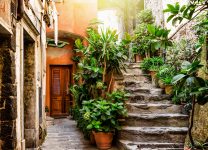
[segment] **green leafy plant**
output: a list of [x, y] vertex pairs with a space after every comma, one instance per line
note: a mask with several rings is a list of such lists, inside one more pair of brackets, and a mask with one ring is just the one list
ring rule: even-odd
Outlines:
[[164, 63], [163, 59], [160, 57], [153, 57], [151, 58], [146, 58], [142, 61], [141, 65], [141, 69], [147, 71], [156, 71], [160, 68], [159, 67], [163, 65]]
[[[110, 100], [107, 95], [110, 91], [111, 86], [113, 79], [113, 75], [121, 73], [121, 69], [125, 69], [124, 61], [128, 58], [126, 56], [130, 41], [127, 35], [122, 41], [118, 41], [118, 36], [115, 30], [106, 29], [99, 32], [96, 28], [89, 27], [87, 30], [87, 35], [88, 35], [86, 39], [88, 43], [87, 45], [84, 45], [82, 41], [79, 39], [75, 41], [75, 47], [74, 51], [81, 56], [77, 61], [77, 70], [75, 75], [74, 73], [74, 77], [75, 85], [70, 89], [76, 103], [73, 111], [73, 115], [76, 121], [78, 126], [83, 132], [86, 137], [90, 136], [87, 127], [89, 124], [89, 119], [91, 119], [92, 113], [96, 107], [98, 115], [103, 109], [104, 105], [112, 106], [110, 107], [114, 109], [114, 102], [116, 98], [113, 96], [110, 98], [115, 98], [114, 100]], [[91, 120], [91, 125], [96, 128], [99, 126], [99, 120]], [[122, 94], [112, 92], [117, 96], [117, 100], [119, 95], [124, 98]], [[95, 111], [93, 116], [96, 116]], [[116, 105], [119, 102], [115, 102]], [[101, 105], [103, 107], [97, 107]], [[114, 118], [115, 121], [118, 118]], [[106, 101], [106, 104], [103, 102]]]
[[83, 103], [83, 107], [81, 110], [82, 113], [85, 120], [88, 122], [87, 129], [90, 130], [102, 132], [113, 132], [120, 129], [120, 125], [118, 119], [120, 117], [125, 116], [127, 115], [127, 111], [125, 106], [124, 101], [126, 98], [126, 96], [124, 92], [120, 92], [118, 91], [111, 94], [106, 94], [108, 95], [106, 99], [101, 98], [95, 99], [88, 101], [84, 101]]
[[151, 47], [152, 51], [154, 51], [160, 49], [165, 49], [169, 46], [172, 46], [172, 41], [168, 39], [168, 36], [170, 32], [170, 30], [165, 29], [158, 26], [157, 26], [150, 24], [148, 26], [147, 24], [147, 29], [151, 36], [152, 36], [151, 43]]
[[160, 80], [166, 85], [171, 85], [172, 83], [172, 78], [176, 75], [176, 71], [174, 67], [172, 67], [169, 65], [166, 64], [164, 65], [159, 68], [159, 71], [157, 71], [156, 77]]
[[199, 70], [203, 65], [200, 64], [200, 61], [195, 60], [195, 61], [191, 63], [186, 61], [182, 63], [181, 69], [181, 73], [173, 77], [172, 83], [178, 88], [179, 92], [185, 90], [187, 95], [189, 95], [192, 105], [191, 119], [188, 132], [189, 138], [192, 146], [194, 147], [196, 146], [193, 139], [191, 131], [193, 126], [193, 120], [195, 104], [197, 103], [201, 105], [204, 105], [208, 100], [207, 92], [208, 90], [205, 80], [204, 80], [196, 75]]
[[49, 109], [49, 107], [47, 106], [45, 106], [45, 111], [46, 113], [50, 112]]
[[197, 51], [194, 43], [196, 42], [195, 40], [191, 40], [184, 38], [186, 37], [180, 37], [182, 38], [178, 41], [173, 42], [173, 45], [167, 49], [166, 61], [169, 65], [170, 64], [175, 67], [176, 70], [179, 70], [180, 66], [181, 66], [182, 62], [186, 61], [190, 61], [190, 62], [194, 60], [197, 55]]
[[150, 57], [151, 49], [151, 40], [152, 38], [147, 30], [148, 23], [149, 24], [153, 24], [154, 22], [154, 18], [151, 10], [142, 10], [138, 15], [138, 19], [137, 17], [138, 23], [134, 32], [136, 34], [133, 36], [132, 43], [132, 50], [134, 54], [140, 54], [141, 56]]
[[[196, 17], [205, 12], [208, 10], [208, 7], [207, 0], [189, 0], [189, 3], [187, 5], [183, 5], [181, 6], [178, 2], [173, 5], [172, 4], [168, 4], [166, 9], [163, 11], [170, 13], [169, 18], [168, 16], [167, 22], [172, 21], [173, 26], [174, 25], [178, 22], [179, 22], [179, 24], [184, 20], [188, 20], [187, 22], [183, 24], [177, 29], [173, 35], [169, 37], [170, 39], [174, 37], [178, 32], [180, 30], [190, 22], [196, 18]], [[206, 25], [208, 24], [208, 20], [206, 19], [207, 20], [202, 20], [198, 23], [201, 25]]]

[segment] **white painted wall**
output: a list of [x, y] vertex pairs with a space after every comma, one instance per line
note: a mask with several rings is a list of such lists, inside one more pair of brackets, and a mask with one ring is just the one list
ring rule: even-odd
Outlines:
[[102, 22], [102, 24], [98, 26], [99, 29], [103, 29], [105, 30], [107, 28], [114, 29], [112, 30], [117, 30], [118, 35], [119, 33], [119, 38], [121, 38], [123, 33], [122, 28], [122, 24], [121, 20], [122, 22], [121, 18], [119, 18], [117, 14], [117, 10], [115, 9], [105, 9], [107, 10], [102, 10], [98, 11], [98, 12], [97, 16], [98, 20]]

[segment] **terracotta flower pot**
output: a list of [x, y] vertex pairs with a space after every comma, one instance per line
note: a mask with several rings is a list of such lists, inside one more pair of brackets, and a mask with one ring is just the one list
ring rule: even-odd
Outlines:
[[90, 134], [90, 142], [93, 146], [94, 145], [96, 144], [95, 139], [95, 138], [92, 132]]
[[164, 89], [165, 88], [165, 84], [161, 81], [163, 80], [159, 80], [158, 83], [160, 88]]
[[152, 83], [154, 87], [158, 87], [159, 86], [158, 82], [158, 78], [156, 76], [156, 71], [150, 71], [151, 79], [152, 79]]
[[156, 71], [150, 71], [151, 78], [154, 79], [156, 78]]
[[173, 92], [173, 86], [171, 85], [166, 85], [165, 88], [165, 93], [169, 95], [171, 95]]
[[93, 134], [95, 138], [96, 144], [98, 149], [102, 150], [106, 150], [111, 148], [112, 147], [113, 133], [111, 132], [106, 133], [104, 132], [94, 132], [93, 130]]
[[143, 57], [139, 54], [135, 54], [134, 58], [135, 56], [135, 62], [139, 62], [143, 60]]

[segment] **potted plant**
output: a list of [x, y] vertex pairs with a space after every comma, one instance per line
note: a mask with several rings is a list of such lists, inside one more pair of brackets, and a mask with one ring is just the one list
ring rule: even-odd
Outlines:
[[46, 116], [50, 116], [50, 112], [48, 106], [45, 106], [45, 108]]
[[[113, 91], [114, 75], [121, 73], [121, 69], [125, 70], [125, 66], [124, 62], [127, 60], [126, 53], [129, 48], [129, 41], [128, 37], [122, 41], [118, 41], [118, 36], [116, 31], [108, 29], [101, 29], [100, 34], [97, 29], [90, 27], [87, 30], [88, 37], [86, 39], [88, 43], [87, 45], [84, 45], [80, 39], [75, 42], [76, 46], [76, 52], [80, 52], [83, 54], [81, 59], [78, 60], [78, 68], [74, 78], [76, 82], [75, 88], [71, 88], [71, 92], [75, 98], [76, 106], [79, 106], [78, 111], [78, 117], [77, 122], [79, 127], [87, 137], [93, 139], [93, 135], [99, 132], [103, 132], [102, 135], [106, 135], [105, 133], [109, 133], [108, 135], [112, 136], [111, 131], [113, 134], [117, 128], [118, 130], [118, 117], [122, 116], [122, 110], [124, 106], [123, 102], [118, 102], [115, 97], [110, 94], [113, 94], [120, 98], [119, 94], [111, 91]], [[82, 86], [83, 92], [79, 90]], [[97, 145], [101, 145], [99, 143], [97, 140]], [[107, 146], [101, 146], [103, 149]], [[109, 138], [109, 142], [111, 142], [111, 138]], [[109, 109], [104, 109], [107, 107]], [[86, 95], [82, 94], [86, 93]]]
[[181, 70], [180, 73], [173, 77], [172, 84], [178, 88], [178, 92], [184, 92], [190, 97], [189, 100], [190, 104], [191, 102], [192, 109], [190, 117], [191, 118], [190, 121], [188, 132], [189, 139], [192, 147], [194, 147], [198, 148], [192, 136], [192, 130], [194, 121], [195, 105], [197, 102], [199, 105], [203, 105], [207, 103], [208, 101], [208, 86], [206, 81], [202, 78], [198, 76], [198, 73], [199, 69], [203, 67], [198, 60], [195, 60], [191, 63], [187, 61], [184, 61], [181, 66]]
[[156, 73], [159, 69], [164, 63], [163, 59], [160, 57], [153, 57], [151, 58], [145, 58], [143, 62], [142, 60], [141, 67], [141, 69], [145, 71], [148, 71], [151, 76], [152, 82], [153, 84], [157, 86], [158, 85], [157, 81], [158, 82], [156, 77]]
[[116, 91], [112, 93], [112, 94], [108, 93], [106, 99], [100, 98], [95, 99], [88, 101], [84, 101], [83, 104], [82, 113], [84, 117], [83, 118], [88, 122], [87, 129], [91, 131], [92, 131], [93, 134], [95, 138], [96, 144], [99, 149], [107, 149], [111, 148], [112, 143], [113, 139], [113, 136], [116, 130], [120, 130], [121, 126], [120, 128], [119, 118], [127, 115], [127, 110], [124, 103], [124, 100], [126, 100], [126, 95], [122, 93], [125, 93], [120, 91]]
[[160, 87], [165, 89], [165, 93], [169, 95], [171, 95], [173, 91], [173, 89], [172, 82], [171, 82], [173, 77], [176, 75], [176, 71], [175, 68], [169, 65], [165, 64], [166, 65], [161, 66], [159, 70], [156, 75], [156, 77], [157, 77], [159, 81], [158, 82]]
[[171, 80], [172, 82], [172, 76], [168, 76], [163, 79], [162, 80], [163, 84], [164, 82], [165, 88], [165, 94], [170, 95], [172, 95], [173, 91], [173, 86]]
[[139, 46], [138, 46], [134, 43], [132, 47], [132, 51], [134, 56], [134, 61], [137, 62], [141, 62], [144, 58], [145, 54], [145, 50], [143, 49], [139, 49]]

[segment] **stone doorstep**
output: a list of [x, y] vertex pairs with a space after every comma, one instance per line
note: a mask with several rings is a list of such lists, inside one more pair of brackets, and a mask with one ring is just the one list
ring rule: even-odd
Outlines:
[[166, 143], [150, 142], [151, 143], [147, 142], [134, 142], [126, 140], [119, 140], [117, 144], [118, 146], [119, 148], [119, 146], [126, 150], [153, 150], [153, 149], [157, 150], [161, 149], [159, 150], [165, 150], [169, 149], [170, 150], [170, 149], [175, 150], [183, 150], [184, 144], [182, 143]]

